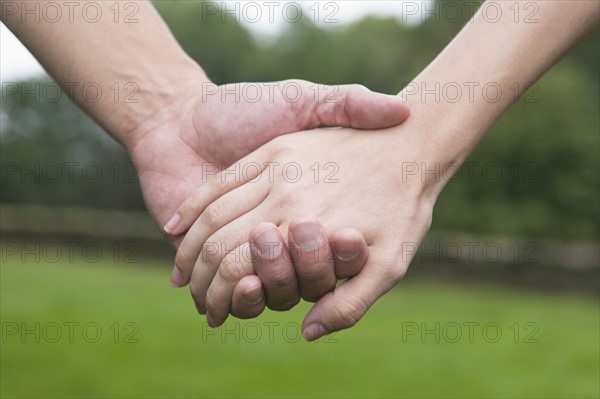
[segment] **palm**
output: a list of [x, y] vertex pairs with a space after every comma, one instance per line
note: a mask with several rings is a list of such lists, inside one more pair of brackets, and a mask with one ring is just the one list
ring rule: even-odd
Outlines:
[[137, 166], [141, 185], [147, 207], [154, 219], [159, 225], [163, 225], [177, 208], [202, 182], [202, 168], [206, 161], [201, 157], [180, 138], [179, 129], [176, 123], [172, 123], [151, 133], [138, 144], [134, 158]]
[[149, 130], [132, 151], [138, 170], [140, 181], [148, 209], [158, 224], [162, 226], [182, 202], [203, 183], [208, 171], [228, 166], [276, 136], [302, 129], [298, 125], [298, 119], [293, 110], [278, 98], [277, 101], [256, 103], [242, 102], [224, 103], [219, 96], [212, 96], [187, 102], [193, 104], [187, 111], [185, 108], [163, 119], [161, 123]]

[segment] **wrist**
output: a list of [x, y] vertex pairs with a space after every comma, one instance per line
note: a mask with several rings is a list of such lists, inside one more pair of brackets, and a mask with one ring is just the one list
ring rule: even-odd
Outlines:
[[182, 121], [184, 116], [188, 114], [201, 96], [205, 86], [210, 81], [202, 69], [196, 64], [179, 67], [171, 67], [169, 73], [164, 73], [153, 71], [153, 76], [140, 81], [137, 100], [128, 111], [128, 115], [120, 125], [115, 135], [130, 152], [143, 139], [150, 133], [170, 121]]
[[482, 113], [479, 104], [461, 104], [439, 101], [423, 101], [421, 96], [404, 96], [411, 109], [411, 116], [405, 123], [387, 131], [390, 135], [382, 151], [391, 152], [389, 160], [394, 166], [390, 169], [394, 171], [393, 181], [397, 183], [400, 190], [415, 190], [414, 194], [424, 201], [433, 205], [448, 182], [455, 174], [489, 127], [487, 120], [481, 117]]

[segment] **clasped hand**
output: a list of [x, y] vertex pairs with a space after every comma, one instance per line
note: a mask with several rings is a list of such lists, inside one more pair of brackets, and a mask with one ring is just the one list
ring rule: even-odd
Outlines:
[[[176, 262], [183, 283], [190, 281], [192, 295], [200, 313], [206, 313], [209, 324], [216, 326], [224, 322], [230, 312], [239, 317], [256, 317], [266, 306], [278, 310], [290, 309], [300, 297], [316, 303], [303, 321], [303, 335], [309, 340], [354, 325], [375, 301], [402, 278], [411, 260], [403, 252], [403, 242], [419, 243], [430, 226], [433, 202], [428, 185], [418, 180], [401, 185], [397, 169], [398, 159], [418, 159], [412, 147], [399, 144], [397, 138], [406, 132], [405, 126], [367, 133], [348, 129], [313, 130], [280, 137], [268, 143], [230, 168], [208, 178], [207, 183], [194, 192], [177, 211], [179, 222], [173, 233], [178, 234], [189, 229], [178, 250]], [[327, 163], [336, 165], [335, 182], [316, 179], [311, 167]], [[250, 167], [261, 165], [288, 165], [293, 163], [299, 172], [292, 178], [269, 168]], [[336, 288], [336, 280], [347, 277], [351, 278]], [[248, 294], [244, 307], [244, 291]]]

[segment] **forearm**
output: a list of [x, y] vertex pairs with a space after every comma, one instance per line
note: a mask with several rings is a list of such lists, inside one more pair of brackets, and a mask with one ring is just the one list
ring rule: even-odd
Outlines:
[[144, 121], [175, 101], [181, 91], [195, 87], [200, 88], [202, 80], [207, 80], [201, 68], [184, 53], [160, 16], [148, 1], [135, 1], [136, 8], [124, 8], [124, 3], [106, 2], [94, 2], [89, 8], [85, 6], [90, 2], [54, 2], [55, 7], [60, 8], [60, 18], [55, 18], [56, 13], [48, 8], [49, 18], [42, 13], [44, 2], [14, 2], [2, 1], [2, 20], [29, 49], [53, 77], [77, 103], [118, 140], [127, 146], [133, 141], [136, 128]]
[[[496, 22], [490, 22], [494, 13], [488, 9], [488, 15], [482, 15], [485, 5], [447, 47], [402, 93], [411, 105], [411, 117], [408, 123], [412, 124], [416, 135], [427, 147], [423, 156], [428, 162], [453, 163], [461, 164], [492, 124], [518, 97], [529, 85], [535, 81], [570, 48], [598, 23], [600, 3], [594, 0], [556, 1], [535, 1], [538, 11], [534, 16], [537, 22], [525, 23], [522, 18], [515, 21], [514, 1], [494, 2], [494, 8], [500, 8], [502, 17]], [[525, 2], [517, 4], [523, 12]]]

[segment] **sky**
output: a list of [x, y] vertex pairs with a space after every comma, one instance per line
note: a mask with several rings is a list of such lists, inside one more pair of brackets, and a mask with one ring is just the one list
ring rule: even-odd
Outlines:
[[[267, 40], [277, 35], [287, 23], [283, 16], [285, 9], [289, 19], [294, 19], [297, 11], [296, 4], [301, 4], [303, 17], [308, 18], [321, 25], [325, 26], [333, 21], [336, 25], [350, 23], [367, 15], [392, 16], [404, 22], [418, 22], [419, 14], [408, 16], [407, 8], [410, 2], [414, 13], [415, 3], [418, 8], [425, 7], [427, 1], [408, 1], [398, 0], [376, 1], [309, 1], [296, 2], [284, 1], [276, 2], [270, 1], [275, 5], [267, 6], [264, 1], [249, 2], [235, 1], [215, 1], [217, 6], [227, 10], [232, 10], [242, 24], [248, 27], [257, 38]], [[44, 75], [44, 69], [4, 24], [0, 24], [0, 82], [9, 82]], [[254, 4], [261, 7], [259, 12]], [[405, 12], [403, 17], [403, 8]]]

